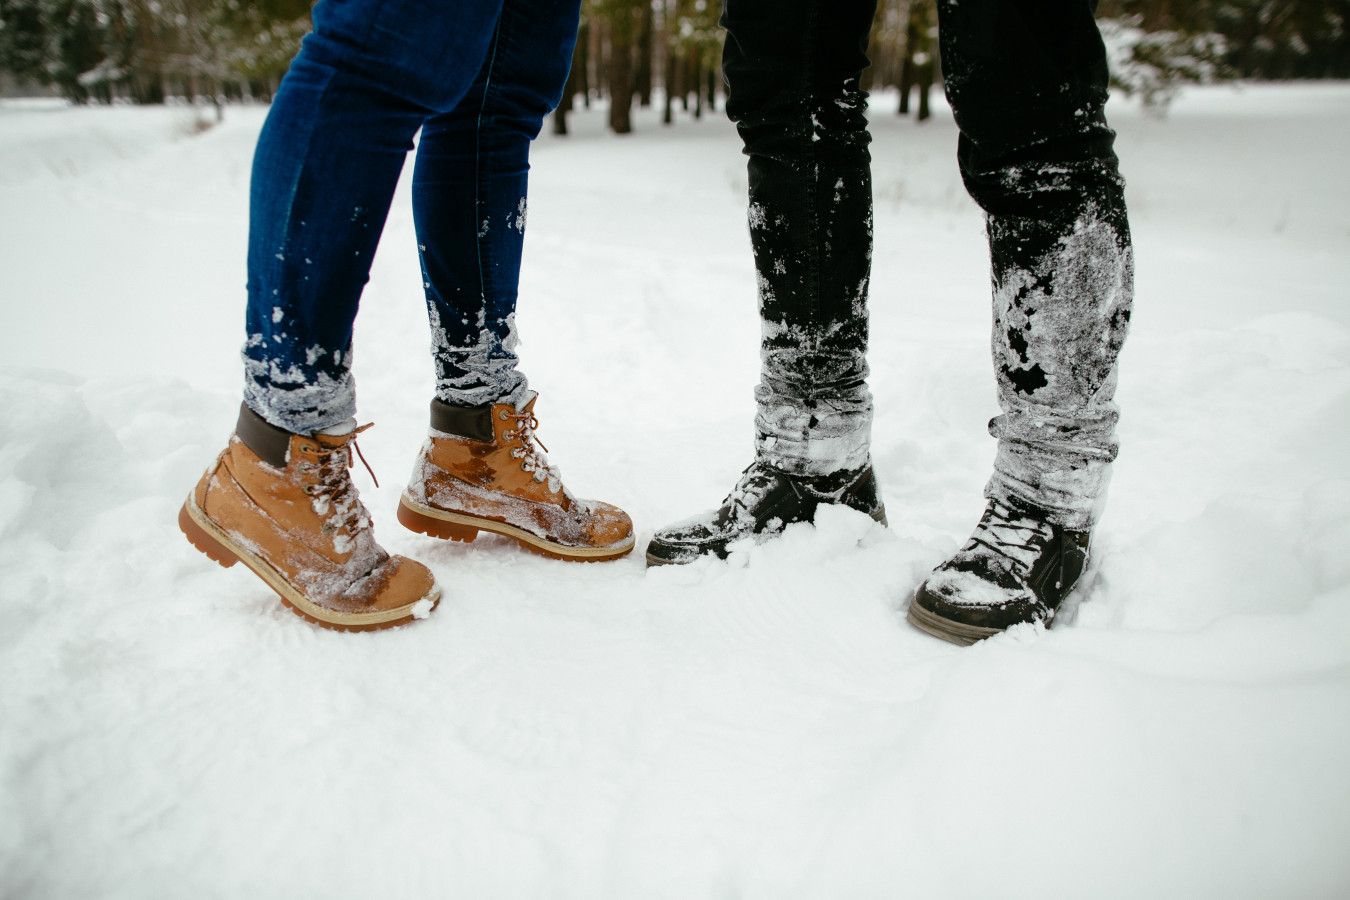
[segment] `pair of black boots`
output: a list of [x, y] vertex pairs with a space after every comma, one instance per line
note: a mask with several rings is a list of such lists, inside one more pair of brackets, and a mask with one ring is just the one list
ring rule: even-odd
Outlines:
[[[1020, 623], [1049, 623], [1084, 572], [1089, 552], [1089, 532], [1069, 530], [1050, 523], [1042, 511], [991, 501], [969, 541], [918, 588], [910, 604], [907, 619], [918, 628], [944, 640], [968, 645]], [[844, 504], [886, 525], [885, 511], [872, 467], [815, 478], [791, 477], [760, 462], [751, 464], [717, 510], [657, 530], [647, 549], [648, 565], [683, 564], [711, 554], [725, 559], [733, 542], [776, 534], [789, 524], [812, 521], [820, 504]]]

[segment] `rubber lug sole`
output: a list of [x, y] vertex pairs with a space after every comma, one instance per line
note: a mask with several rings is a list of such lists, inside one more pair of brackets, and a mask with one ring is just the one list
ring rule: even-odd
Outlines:
[[1001, 633], [1001, 629], [967, 625], [940, 617], [919, 605], [916, 598], [912, 598], [906, 618], [913, 626], [930, 635], [958, 645], [968, 646], [996, 634]]
[[522, 529], [504, 522], [437, 509], [417, 501], [404, 492], [397, 513], [398, 520], [406, 529], [433, 537], [462, 542], [472, 542], [480, 531], [495, 533], [514, 540], [527, 550], [552, 559], [577, 562], [597, 562], [614, 560], [629, 554], [635, 545], [632, 535], [625, 542], [601, 548], [572, 547], [548, 541]]
[[[941, 617], [921, 606], [917, 601], [918, 589], [911, 599], [906, 617], [910, 624], [931, 635], [956, 644], [967, 646], [1007, 630], [968, 625]], [[1096, 578], [1096, 567], [1090, 567], [1061, 602], [1059, 607], [1043, 623], [1045, 628], [1071, 625], [1076, 616], [1079, 605]]]
[[[241, 561], [275, 591], [284, 606], [300, 617], [318, 626], [335, 631], [353, 632], [383, 630], [410, 623], [419, 617], [410, 612], [411, 607], [376, 614], [346, 613], [324, 609], [307, 600], [285, 581], [281, 574], [263, 560], [232, 541], [226, 533], [211, 523], [189, 497], [180, 509], [178, 525], [190, 543], [209, 558], [227, 569]], [[417, 603], [429, 600], [428, 614], [439, 604], [441, 593], [438, 586]]]

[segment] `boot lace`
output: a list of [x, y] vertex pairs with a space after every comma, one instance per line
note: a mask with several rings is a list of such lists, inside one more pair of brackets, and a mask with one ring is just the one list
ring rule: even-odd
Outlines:
[[981, 545], [1011, 561], [1025, 574], [1029, 574], [1031, 569], [1053, 537], [1053, 530], [1048, 523], [1018, 515], [1006, 506], [994, 502], [977, 526], [967, 546], [972, 550], [976, 545]]
[[732, 508], [733, 515], [738, 518], [745, 513], [753, 515], [753, 511], [759, 504], [767, 492], [774, 485], [774, 478], [762, 469], [757, 461], [746, 468], [724, 502]]
[[550, 492], [559, 493], [563, 491], [560, 472], [548, 462], [546, 454], [548, 449], [538, 437], [535, 431], [540, 423], [532, 411], [521, 413], [504, 413], [505, 419], [516, 421], [516, 427], [503, 433], [503, 438], [507, 441], [519, 440], [519, 446], [511, 450], [511, 456], [521, 460], [521, 470], [532, 474], [534, 481], [541, 483], [547, 481]]
[[333, 447], [305, 444], [300, 451], [314, 461], [301, 463], [300, 470], [307, 477], [301, 491], [310, 497], [313, 511], [325, 519], [319, 528], [322, 534], [336, 534], [345, 529], [346, 533], [333, 538], [338, 552], [347, 552], [353, 548], [358, 534], [368, 530], [371, 524], [368, 512], [361, 501], [348, 470], [353, 464], [353, 448], [378, 488], [378, 481], [356, 442], [356, 435], [371, 427], [372, 423], [356, 429], [341, 445]]

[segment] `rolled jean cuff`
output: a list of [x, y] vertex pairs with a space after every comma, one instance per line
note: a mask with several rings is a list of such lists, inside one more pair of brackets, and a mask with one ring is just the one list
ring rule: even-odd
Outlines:
[[514, 373], [514, 377], [500, 382], [477, 382], [470, 386], [457, 385], [442, 379], [438, 379], [435, 395], [437, 399], [452, 406], [461, 407], [474, 407], [498, 403], [510, 403], [518, 409], [522, 407], [532, 393], [529, 388], [527, 379], [519, 373]]
[[245, 378], [244, 399], [246, 405], [270, 424], [296, 434], [308, 434], [343, 423], [355, 416], [355, 399], [354, 380], [350, 372], [343, 373], [338, 379], [320, 371], [310, 382], [283, 386], [260, 382], [251, 377]]
[[1111, 461], [1106, 458], [1085, 457], [1073, 452], [1057, 452], [1025, 443], [1000, 440], [993, 473], [985, 488], [985, 498], [1016, 506], [1031, 507], [1045, 513], [1047, 522], [1075, 531], [1090, 531], [1100, 518], [1105, 505], [1111, 473]]
[[873, 411], [870, 393], [864, 388], [851, 398], [807, 401], [781, 396], [762, 384], [756, 388], [757, 406], [755, 448], [757, 459], [785, 474], [800, 477], [816, 477], [862, 468], [869, 459]]

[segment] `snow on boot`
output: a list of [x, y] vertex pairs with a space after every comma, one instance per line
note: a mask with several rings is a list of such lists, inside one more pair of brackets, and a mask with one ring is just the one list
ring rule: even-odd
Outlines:
[[709, 554], [726, 559], [730, 543], [756, 535], [770, 536], [779, 533], [788, 524], [812, 521], [820, 504], [841, 504], [860, 511], [884, 525], [886, 518], [876, 479], [871, 466], [821, 477], [810, 478], [789, 476], [757, 461], [745, 469], [737, 483], [718, 509], [665, 527], [656, 532], [647, 549], [647, 565], [687, 564]]
[[1043, 514], [1029, 509], [1021, 510], [992, 500], [969, 541], [950, 559], [938, 567], [916, 591], [906, 618], [919, 629], [953, 643], [968, 645], [1022, 623], [1049, 623], [1078, 581], [1088, 560], [1090, 532], [1068, 530], [1046, 522]]
[[399, 625], [427, 615], [440, 599], [440, 592], [430, 571], [419, 562], [389, 554], [375, 542], [367, 510], [360, 501], [349, 474], [356, 435], [370, 425], [340, 434], [296, 435], [273, 426], [243, 405], [235, 434], [180, 509], [179, 526], [192, 544], [225, 568], [241, 561], [263, 579], [293, 611], [319, 625], [341, 631], [373, 630]]
[[456, 407], [433, 399], [431, 406], [431, 429], [399, 505], [398, 520], [410, 530], [450, 540], [472, 541], [480, 530], [509, 536], [527, 549], [557, 559], [580, 561], [608, 561], [629, 554], [634, 544], [632, 521], [624, 511], [605, 502], [577, 499], [563, 485], [558, 471], [550, 466], [533, 431], [539, 423], [533, 411], [536, 395], [531, 392], [525, 404], [497, 403], [474, 407]]

